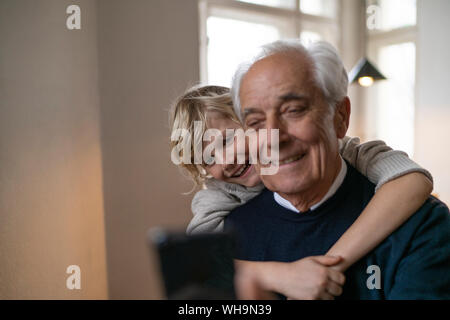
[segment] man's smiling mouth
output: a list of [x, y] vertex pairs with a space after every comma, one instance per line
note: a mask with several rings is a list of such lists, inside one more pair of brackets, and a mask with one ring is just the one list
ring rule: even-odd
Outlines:
[[280, 166], [292, 163], [297, 161], [303, 158], [306, 154], [307, 153], [301, 153], [303, 154], [293, 156], [279, 161], [278, 164]]

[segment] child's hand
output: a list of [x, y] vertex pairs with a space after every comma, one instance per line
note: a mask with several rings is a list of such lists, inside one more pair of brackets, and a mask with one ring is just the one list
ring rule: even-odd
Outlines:
[[243, 299], [273, 299], [274, 295], [270, 295], [270, 291], [281, 293], [289, 299], [307, 300], [318, 299], [331, 299], [342, 294], [342, 287], [345, 281], [345, 277], [343, 273], [333, 269], [332, 267], [341, 261], [341, 257], [323, 256], [314, 256], [288, 263], [278, 262], [259, 262], [237, 261], [237, 267], [236, 286], [238, 298]]
[[342, 295], [342, 287], [345, 281], [344, 274], [330, 267], [340, 262], [341, 257], [321, 256], [315, 256], [309, 257], [289, 263], [284, 263], [279, 266], [279, 272], [275, 280], [276, 284], [276, 291], [284, 295], [289, 299], [314, 300], [312, 299], [331, 300], [335, 298], [333, 297]]

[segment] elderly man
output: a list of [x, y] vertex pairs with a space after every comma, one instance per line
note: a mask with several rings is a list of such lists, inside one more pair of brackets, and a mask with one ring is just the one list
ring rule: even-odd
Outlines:
[[[374, 194], [374, 185], [343, 160], [338, 153], [338, 139], [345, 136], [349, 124], [350, 102], [347, 96], [348, 79], [343, 64], [332, 46], [323, 42], [312, 45], [307, 49], [297, 42], [279, 41], [265, 46], [264, 53], [251, 64], [242, 66], [237, 72], [233, 84], [233, 93], [236, 110], [247, 128], [262, 129], [279, 129], [279, 169], [277, 174], [262, 176], [266, 189], [253, 200], [231, 212], [225, 222], [226, 228], [233, 228], [238, 236], [237, 259], [257, 261], [294, 261], [308, 256], [323, 255], [357, 218]], [[431, 196], [422, 207], [399, 229], [346, 272], [347, 279], [342, 297], [353, 299], [435, 299], [450, 298], [450, 218], [448, 208], [441, 202]]]

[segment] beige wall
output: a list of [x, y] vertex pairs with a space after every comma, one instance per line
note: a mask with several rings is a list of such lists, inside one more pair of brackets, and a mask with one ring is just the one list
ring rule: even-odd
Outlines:
[[182, 228], [190, 218], [190, 196], [180, 195], [192, 187], [170, 161], [168, 117], [167, 111], [170, 101], [190, 83], [199, 79], [199, 64], [198, 13], [196, 0], [135, 0], [131, 1], [115, 0], [100, 0], [99, 5], [99, 39], [104, 181], [105, 213], [110, 297], [114, 299], [123, 298], [157, 298], [159, 285], [154, 259], [150, 259], [146, 241], [146, 232], [149, 227], [159, 225]]
[[[110, 298], [160, 298], [156, 262], [150, 255], [146, 242], [146, 232], [149, 227], [159, 225], [182, 229], [190, 218], [189, 204], [192, 196], [180, 195], [192, 187], [170, 162], [168, 145], [169, 135], [167, 109], [175, 96], [199, 78], [197, 0], [77, 1], [81, 8], [82, 30], [70, 31], [65, 28], [67, 6], [74, 2], [61, 0], [17, 1], [0, 1], [0, 276], [0, 298], [107, 298], [109, 293]], [[72, 264], [80, 265], [82, 274], [82, 290], [66, 289], [66, 267]], [[109, 278], [106, 271], [106, 259], [108, 263]], [[100, 140], [103, 144], [103, 164]], [[105, 251], [105, 230], [107, 247]]]
[[[104, 234], [97, 65], [96, 26], [96, 2], [90, 0], [76, 1], [82, 8], [82, 30], [70, 31], [66, 29], [66, 7], [74, 1], [56, 0], [24, 1], [20, 0], [1, 0], [0, 8], [0, 298], [44, 299], [49, 298], [107, 298], [107, 282]], [[81, 290], [67, 290], [66, 285], [66, 267], [73, 264], [79, 265], [81, 269]]]
[[417, 75], [416, 90], [417, 94], [416, 107], [415, 158], [420, 164], [431, 171], [435, 180], [435, 191], [444, 202], [450, 205], [450, 141], [450, 84], [449, 80], [450, 64], [449, 56], [450, 44], [445, 35], [446, 31], [450, 29], [450, 21], [448, 17], [450, 10], [450, 0], [419, 0], [418, 5], [418, 26]]

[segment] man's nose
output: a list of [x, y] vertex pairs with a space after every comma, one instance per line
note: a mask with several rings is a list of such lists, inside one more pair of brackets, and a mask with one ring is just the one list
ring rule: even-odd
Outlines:
[[[269, 117], [267, 117], [266, 123], [267, 135], [267, 139], [268, 147], [270, 148], [273, 142], [274, 143], [279, 143], [281, 146], [283, 142], [287, 142], [289, 140], [289, 136], [286, 125], [276, 114], [274, 114]], [[278, 130], [279, 134], [278, 139], [278, 141], [271, 141], [272, 139], [271, 130]]]

